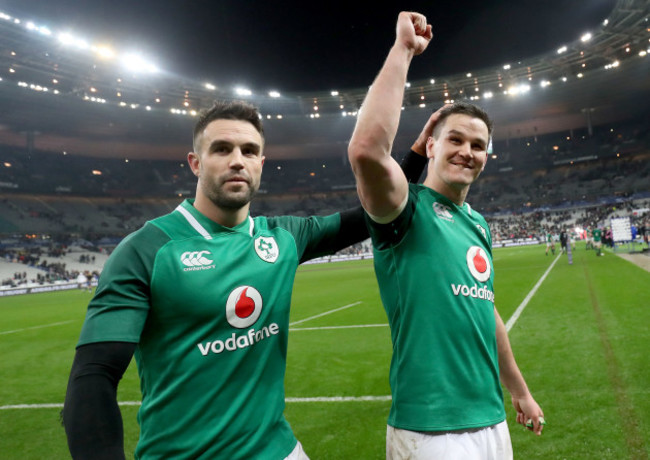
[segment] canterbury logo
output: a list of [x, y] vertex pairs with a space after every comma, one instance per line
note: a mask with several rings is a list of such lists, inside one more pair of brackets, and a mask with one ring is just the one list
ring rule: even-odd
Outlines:
[[181, 255], [181, 261], [185, 266], [190, 267], [198, 267], [207, 266], [213, 263], [213, 260], [206, 257], [211, 255], [210, 251], [200, 251], [186, 252]]
[[433, 209], [438, 217], [448, 221], [453, 222], [454, 220], [449, 207], [443, 204], [438, 202], [434, 202], [433, 205]]

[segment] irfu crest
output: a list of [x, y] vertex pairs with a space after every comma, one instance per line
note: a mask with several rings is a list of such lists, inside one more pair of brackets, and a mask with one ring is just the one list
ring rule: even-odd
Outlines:
[[273, 237], [268, 237], [260, 236], [255, 240], [254, 244], [255, 250], [258, 256], [263, 260], [270, 263], [274, 263], [277, 259], [279, 255], [279, 249], [277, 243]]

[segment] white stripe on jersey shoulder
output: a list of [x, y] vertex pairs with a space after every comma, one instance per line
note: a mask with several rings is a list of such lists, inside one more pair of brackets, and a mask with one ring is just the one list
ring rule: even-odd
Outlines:
[[469, 216], [472, 216], [472, 209], [469, 203], [465, 202], [466, 206], [467, 204], [467, 209]]
[[212, 237], [209, 233], [196, 219], [190, 212], [179, 204], [176, 209], [178, 211], [182, 214], [191, 226], [200, 234], [206, 239], [212, 239]]
[[405, 208], [408, 202], [409, 196], [408, 190], [406, 196], [401, 204], [394, 211], [389, 214], [385, 216], [379, 217], [380, 216], [375, 216], [369, 213], [367, 213], [370, 218], [375, 222], [381, 224], [386, 224], [391, 222], [397, 218], [402, 212]]
[[250, 215], [248, 216], [249, 222], [249, 233], [251, 237], [253, 236], [254, 232], [254, 221], [251, 217]]

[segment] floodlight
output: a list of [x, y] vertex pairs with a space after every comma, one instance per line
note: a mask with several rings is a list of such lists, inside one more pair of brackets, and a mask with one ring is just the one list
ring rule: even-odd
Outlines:
[[151, 63], [145, 60], [141, 55], [134, 53], [130, 53], [122, 56], [122, 63], [124, 67], [133, 72], [139, 73], [143, 72], [147, 72], [154, 73], [158, 71], [157, 67]]
[[240, 96], [250, 96], [252, 95], [252, 91], [246, 88], [241, 87], [237, 87], [236, 89], [235, 87], [235, 93]]
[[270, 97], [274, 98], [278, 98], [282, 96], [281, 95], [278, 91], [271, 91], [268, 93]]
[[81, 49], [85, 49], [90, 48], [88, 44], [85, 40], [75, 37], [69, 33], [65, 32], [58, 35], [58, 39], [63, 45], [68, 46], [75, 46]]
[[521, 85], [511, 87], [507, 90], [507, 94], [514, 95], [522, 94], [526, 93], [530, 91], [530, 86], [526, 84], [519, 84]]
[[113, 50], [106, 46], [95, 46], [91, 49], [102, 58], [111, 59], [115, 56], [115, 54]]

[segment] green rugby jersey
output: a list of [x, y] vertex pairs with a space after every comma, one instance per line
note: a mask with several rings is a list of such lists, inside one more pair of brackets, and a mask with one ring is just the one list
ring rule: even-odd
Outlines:
[[593, 241], [596, 242], [601, 242], [602, 236], [602, 230], [599, 228], [594, 228], [592, 232]]
[[372, 238], [375, 269], [382, 301], [390, 324], [393, 349], [390, 371], [392, 402], [388, 424], [394, 427], [417, 431], [448, 431], [491, 426], [506, 419], [499, 377], [493, 286], [493, 268], [491, 258], [491, 237], [486, 220], [466, 203], [461, 207], [427, 187], [411, 183], [407, 207], [395, 221], [383, 225], [366, 218]]
[[107, 261], [94, 297], [89, 305], [79, 344], [108, 341], [137, 342], [135, 355], [141, 384], [142, 402], [138, 417], [141, 430], [135, 458], [284, 459], [298, 443], [284, 417], [284, 388], [291, 294], [297, 265], [301, 262], [333, 251], [340, 224], [340, 215], [307, 218], [287, 217], [250, 217], [235, 228], [222, 227], [204, 216], [194, 208], [191, 201], [184, 201], [174, 212], [151, 221], [123, 241]]

